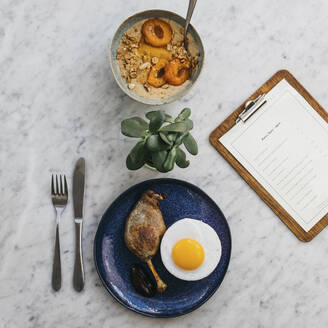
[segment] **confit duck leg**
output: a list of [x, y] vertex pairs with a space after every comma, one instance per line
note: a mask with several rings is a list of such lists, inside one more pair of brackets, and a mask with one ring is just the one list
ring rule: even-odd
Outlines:
[[125, 242], [130, 251], [132, 252], [143, 261], [146, 262], [153, 274], [157, 284], [157, 288], [158, 292], [164, 292], [167, 286], [160, 278], [153, 265], [151, 259], [157, 253], [161, 239], [166, 229], [162, 214], [159, 208], [160, 201], [164, 200], [164, 196], [157, 194], [151, 190], [147, 190], [141, 197], [127, 218], [125, 229]]

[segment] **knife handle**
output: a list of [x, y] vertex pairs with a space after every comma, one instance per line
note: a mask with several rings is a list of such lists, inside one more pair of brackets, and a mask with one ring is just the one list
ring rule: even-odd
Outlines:
[[84, 286], [84, 271], [83, 267], [82, 246], [82, 220], [76, 219], [75, 222], [76, 239], [75, 252], [74, 275], [73, 273], [73, 286], [75, 290], [79, 292], [83, 290]]

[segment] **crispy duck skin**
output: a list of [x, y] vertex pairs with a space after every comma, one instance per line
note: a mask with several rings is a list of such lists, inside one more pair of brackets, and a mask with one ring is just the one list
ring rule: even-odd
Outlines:
[[157, 283], [157, 289], [159, 292], [163, 292], [167, 286], [159, 277], [151, 261], [152, 257], [157, 253], [161, 239], [166, 230], [166, 228], [161, 211], [160, 212], [159, 204], [164, 198], [162, 195], [158, 194], [151, 190], [147, 190], [141, 197], [127, 218], [125, 229], [125, 236], [124, 236], [126, 245], [129, 249], [132, 252], [143, 261], [147, 263], [155, 278]]

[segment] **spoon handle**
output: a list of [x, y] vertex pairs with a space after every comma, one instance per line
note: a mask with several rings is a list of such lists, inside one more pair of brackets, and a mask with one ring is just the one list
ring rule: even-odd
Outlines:
[[184, 38], [186, 41], [188, 26], [189, 28], [190, 21], [195, 7], [197, 0], [189, 0], [189, 4], [186, 18], [185, 25]]

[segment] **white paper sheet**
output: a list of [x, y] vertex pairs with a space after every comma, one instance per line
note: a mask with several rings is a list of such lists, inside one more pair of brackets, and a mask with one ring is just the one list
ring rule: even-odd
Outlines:
[[307, 102], [286, 80], [282, 80], [266, 95], [267, 103], [263, 106], [250, 118], [245, 123], [240, 122], [219, 139], [223, 144], [233, 155], [249, 172], [299, 224], [305, 231], [309, 231], [328, 211], [328, 125]]

